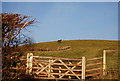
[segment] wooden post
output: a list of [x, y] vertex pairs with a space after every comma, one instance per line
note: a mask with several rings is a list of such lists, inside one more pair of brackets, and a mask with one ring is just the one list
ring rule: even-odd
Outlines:
[[[48, 77], [51, 77], [51, 65], [48, 66], [48, 70], [49, 72]], [[50, 58], [49, 60], [49, 64], [51, 62]]]
[[32, 71], [32, 66], [33, 54], [32, 53], [28, 53], [27, 56], [27, 65], [26, 63], [27, 67], [26, 73], [30, 75]]
[[85, 81], [85, 74], [86, 62], [86, 58], [84, 57], [82, 57], [82, 81]]
[[105, 77], [106, 73], [106, 50], [103, 50], [103, 74]]
[[59, 65], [59, 78], [61, 75], [61, 67]]

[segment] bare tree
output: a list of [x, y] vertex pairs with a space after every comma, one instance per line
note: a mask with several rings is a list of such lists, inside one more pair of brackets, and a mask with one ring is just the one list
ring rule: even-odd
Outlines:
[[20, 14], [16, 13], [15, 14], [13, 13], [1, 13], [0, 16], [2, 19], [1, 18], [2, 22], [2, 64], [3, 62], [2, 70], [3, 68], [2, 73], [3, 73], [2, 76], [4, 81], [5, 79], [5, 81], [9, 79], [18, 79], [19, 75], [17, 74], [21, 74], [13, 70], [11, 70], [11, 67], [15, 67], [17, 64], [21, 63], [19, 57], [23, 54], [22, 51], [23, 53], [22, 49], [18, 51], [17, 52], [16, 54], [16, 48], [20, 47], [19, 46], [19, 45], [28, 44], [29, 41], [31, 44], [30, 38], [24, 35], [21, 31], [22, 30], [28, 27], [35, 22], [35, 19], [31, 19], [31, 17], [29, 16], [24, 16]]
[[32, 17], [28, 16], [24, 16], [20, 14], [16, 13], [18, 14], [8, 13], [3, 13], [1, 14], [0, 14], [2, 17], [2, 43], [3, 41], [2, 45], [3, 47], [6, 46], [10, 46], [11, 44], [12, 42], [13, 44], [13, 40], [16, 40], [17, 36], [22, 32], [20, 31], [24, 29], [35, 22], [35, 19], [29, 19]]

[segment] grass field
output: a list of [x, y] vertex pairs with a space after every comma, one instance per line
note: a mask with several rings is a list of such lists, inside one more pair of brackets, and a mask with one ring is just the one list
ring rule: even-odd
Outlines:
[[[61, 43], [56, 42], [58, 41], [46, 42], [40, 43], [36, 43], [32, 45], [34, 49], [44, 48], [47, 49], [45, 48], [52, 49], [56, 49], [61, 47], [70, 46], [70, 49], [65, 50], [53, 51], [30, 51], [34, 53], [34, 55], [47, 56], [60, 57], [75, 58], [82, 58], [80, 57], [84, 56], [88, 58], [93, 57], [97, 57], [102, 56], [103, 52], [103, 50], [108, 50], [106, 49], [113, 50], [118, 50], [118, 42], [120, 41], [104, 40], [64, 40], [66, 41], [62, 41]], [[116, 74], [117, 72], [118, 74], [118, 51], [114, 52], [111, 52], [107, 53], [107, 68], [109, 76], [108, 74], [107, 79], [114, 79], [118, 78]]]

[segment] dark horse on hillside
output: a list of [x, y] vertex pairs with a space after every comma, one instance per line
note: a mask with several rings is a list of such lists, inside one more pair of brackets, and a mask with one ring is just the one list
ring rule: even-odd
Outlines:
[[56, 42], [60, 43], [62, 42], [62, 41], [61, 39]]

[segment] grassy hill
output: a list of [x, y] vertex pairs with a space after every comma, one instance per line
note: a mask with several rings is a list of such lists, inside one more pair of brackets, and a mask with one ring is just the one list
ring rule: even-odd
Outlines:
[[[47, 51], [31, 51], [35, 54], [33, 55], [47, 56], [60, 57], [75, 58], [81, 58], [83, 56], [88, 57], [86, 58], [93, 57], [97, 57], [102, 56], [103, 52], [103, 50], [107, 49], [112, 50], [118, 50], [118, 41], [106, 40], [64, 40], [66, 41], [62, 41], [61, 43], [56, 42], [58, 41], [46, 42], [40, 43], [36, 43], [32, 45], [34, 49], [41, 49], [39, 48], [48, 49], [57, 49], [63, 47], [70, 46], [70, 49], [65, 50], [61, 50]], [[114, 73], [110, 76], [114, 76], [111, 78], [117, 77], [116, 75], [118, 68], [118, 51], [114, 52], [111, 52], [107, 53], [107, 69], [111, 72], [112, 72]]]
[[104, 49], [106, 49], [117, 50], [118, 48], [118, 41], [102, 40], [65, 40], [67, 41], [62, 41], [62, 43], [58, 43], [57, 41], [50, 42], [36, 43], [33, 45], [34, 49], [38, 49], [42, 48], [46, 49], [44, 48], [51, 49], [55, 49], [63, 47], [70, 46], [70, 49], [66, 50], [61, 50], [57, 51], [59, 50], [53, 51], [33, 51], [34, 55], [50, 56], [64, 57], [73, 58], [81, 58], [82, 56], [89, 57], [93, 57], [102, 56], [102, 53]]

